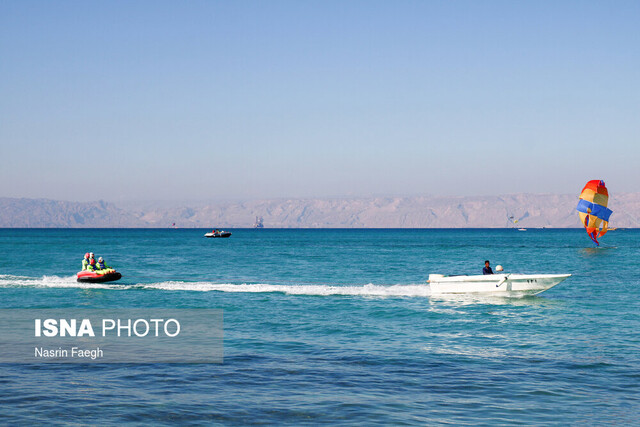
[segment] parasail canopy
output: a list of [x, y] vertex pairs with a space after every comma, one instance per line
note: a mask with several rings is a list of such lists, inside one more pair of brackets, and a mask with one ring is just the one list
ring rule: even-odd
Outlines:
[[576, 208], [581, 221], [587, 232], [596, 245], [599, 245], [598, 238], [606, 234], [608, 227], [608, 222], [612, 211], [607, 208], [608, 200], [608, 192], [603, 180], [591, 180], [585, 186], [580, 195], [580, 199]]

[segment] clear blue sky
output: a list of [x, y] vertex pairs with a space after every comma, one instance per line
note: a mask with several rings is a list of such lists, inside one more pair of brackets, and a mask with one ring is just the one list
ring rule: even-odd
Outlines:
[[7, 1], [0, 1], [0, 197], [42, 197], [70, 200], [178, 200], [353, 195], [461, 195], [519, 193], [579, 193], [587, 179], [605, 179], [611, 192], [640, 192], [640, 1], [535, 1], [101, 1]]

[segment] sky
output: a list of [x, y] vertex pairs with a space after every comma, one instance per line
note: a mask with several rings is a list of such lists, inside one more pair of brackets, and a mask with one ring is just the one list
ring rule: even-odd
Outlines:
[[523, 193], [578, 194], [588, 179], [605, 179], [610, 192], [640, 192], [640, 2], [634, 1], [276, 1], [0, 1], [0, 197], [48, 198], [75, 201], [197, 200], [390, 195], [466, 196]]

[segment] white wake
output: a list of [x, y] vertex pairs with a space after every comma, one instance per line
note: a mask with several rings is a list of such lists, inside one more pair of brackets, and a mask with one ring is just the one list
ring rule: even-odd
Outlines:
[[212, 291], [236, 293], [282, 293], [290, 295], [313, 295], [320, 296], [341, 295], [345, 296], [410, 297], [422, 297], [432, 295], [427, 284], [414, 284], [376, 285], [371, 283], [359, 285], [305, 284], [288, 284], [284, 285], [270, 284], [236, 284], [224, 283], [172, 281], [121, 285], [116, 283], [107, 283], [97, 284], [76, 282], [76, 275], [67, 277], [51, 276], [43, 276], [39, 278], [20, 276], [0, 275], [0, 287], [27, 287], [50, 288], [110, 289], [115, 290], [140, 289], [151, 289], [169, 291], [189, 291], [208, 292]]

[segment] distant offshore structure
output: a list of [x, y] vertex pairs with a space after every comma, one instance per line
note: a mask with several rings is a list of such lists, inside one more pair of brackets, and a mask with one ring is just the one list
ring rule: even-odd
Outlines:
[[260, 217], [256, 216], [254, 225], [253, 227], [257, 229], [259, 229], [264, 228], [263, 219], [263, 217]]

